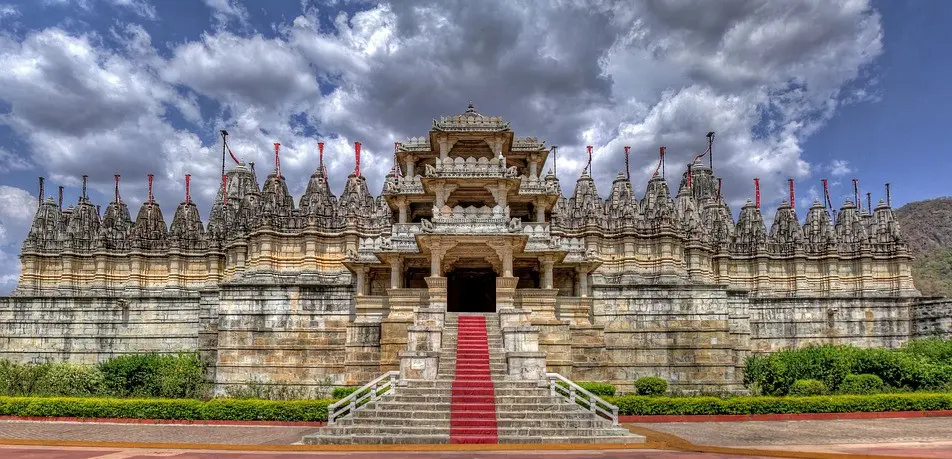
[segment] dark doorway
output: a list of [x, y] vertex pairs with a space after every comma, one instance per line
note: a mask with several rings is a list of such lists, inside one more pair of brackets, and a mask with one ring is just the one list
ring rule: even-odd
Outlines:
[[448, 274], [447, 310], [451, 312], [496, 312], [495, 295], [495, 283], [496, 275], [492, 269], [465, 269], [461, 268], [453, 271]]

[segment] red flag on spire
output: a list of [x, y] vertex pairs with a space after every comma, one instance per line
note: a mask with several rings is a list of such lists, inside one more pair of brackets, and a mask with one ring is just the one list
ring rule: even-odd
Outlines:
[[795, 211], [795, 193], [794, 180], [795, 179], [792, 178], [788, 179], [789, 185], [789, 193], [790, 205]]
[[275, 142], [273, 145], [274, 145], [275, 157], [275, 165], [276, 177], [280, 178], [281, 177], [279, 153], [280, 143]]
[[360, 161], [361, 143], [359, 142], [355, 142], [355, 174], [358, 178], [360, 175]]
[[754, 178], [755, 190], [755, 202], [756, 208], [760, 209], [761, 204], [760, 193], [760, 185], [759, 178]]
[[150, 204], [154, 202], [153, 191], [153, 174], [148, 174], [148, 196], [149, 202]]
[[185, 174], [185, 201], [186, 203], [190, 203], [190, 180], [191, 174]]

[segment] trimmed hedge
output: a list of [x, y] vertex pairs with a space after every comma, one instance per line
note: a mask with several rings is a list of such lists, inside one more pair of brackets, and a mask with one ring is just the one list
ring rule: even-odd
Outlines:
[[355, 386], [348, 387], [335, 387], [333, 390], [331, 395], [333, 399], [342, 399], [348, 396], [357, 391], [360, 388]]
[[581, 387], [586, 390], [599, 397], [612, 396], [616, 395], [616, 388], [613, 384], [598, 382], [583, 381], [576, 383]]
[[668, 389], [668, 385], [666, 381], [659, 377], [647, 376], [649, 377], [641, 377], [634, 381], [634, 386], [638, 395], [649, 396], [660, 396], [665, 394]]
[[[0, 416], [153, 419], [178, 420], [290, 421], [326, 421], [328, 407], [334, 400], [275, 401], [240, 399], [215, 399], [208, 401], [189, 399], [45, 398], [17, 397], [0, 397]], [[606, 401], [619, 406], [619, 415], [696, 415], [828, 413], [952, 410], [952, 394], [924, 393], [903, 394], [845, 395], [802, 397], [743, 397], [721, 398], [711, 397], [605, 396]]]
[[620, 415], [715, 415], [738, 414], [781, 414], [914, 411], [952, 410], [952, 394], [934, 393], [909, 393], [907, 394], [844, 395], [801, 397], [737, 397], [727, 398], [705, 397], [660, 397], [638, 396], [606, 397], [607, 401], [618, 406]]
[[803, 379], [795, 381], [790, 389], [789, 394], [793, 396], [806, 396], [827, 395], [829, 391], [825, 384], [821, 381], [814, 379]]
[[867, 395], [870, 394], [880, 393], [885, 391], [885, 386], [881, 378], [875, 375], [869, 374], [862, 374], [858, 375], [848, 375], [844, 380], [840, 387], [840, 393], [847, 394]]
[[291, 421], [327, 421], [327, 407], [334, 401], [324, 400], [275, 401], [242, 399], [215, 399], [205, 402], [193, 399], [129, 399], [107, 398], [64, 398], [0, 397], [0, 415], [11, 416], [151, 419], [180, 420]]

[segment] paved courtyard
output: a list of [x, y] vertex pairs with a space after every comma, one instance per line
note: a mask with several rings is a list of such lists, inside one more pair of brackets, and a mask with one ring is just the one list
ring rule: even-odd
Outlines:
[[308, 446], [295, 444], [304, 436], [315, 431], [314, 427], [167, 425], [55, 422], [0, 421], [0, 458], [115, 459], [169, 457], [179, 459], [219, 458], [226, 459], [254, 459], [311, 457], [325, 459], [402, 458], [426, 459], [476, 457], [487, 458], [551, 459], [564, 457], [672, 459], [708, 458], [712, 459], [774, 457], [823, 458], [895, 457], [900, 458], [952, 458], [952, 418], [916, 418], [905, 419], [699, 423], [650, 423], [629, 425], [632, 430], [648, 436], [648, 443], [641, 448], [622, 450], [602, 449], [598, 446], [567, 451], [551, 449], [556, 445], [524, 448], [520, 451], [484, 450], [449, 450], [453, 446], [392, 447], [386, 452], [342, 448], [317, 451]]

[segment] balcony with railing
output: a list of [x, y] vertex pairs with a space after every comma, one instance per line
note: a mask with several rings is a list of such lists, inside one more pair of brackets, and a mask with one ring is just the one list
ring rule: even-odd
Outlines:
[[425, 178], [508, 178], [518, 178], [518, 172], [516, 166], [506, 167], [505, 160], [495, 157], [491, 159], [484, 157], [477, 158], [473, 157], [464, 158], [457, 157], [455, 158], [435, 158], [435, 165], [425, 165]]

